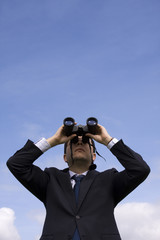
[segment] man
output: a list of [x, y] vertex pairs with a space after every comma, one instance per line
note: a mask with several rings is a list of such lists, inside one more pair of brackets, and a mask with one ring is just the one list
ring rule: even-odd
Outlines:
[[[43, 202], [46, 209], [46, 217], [42, 235], [40, 240], [102, 240], [121, 240], [114, 217], [114, 209], [118, 203], [139, 185], [143, 182], [150, 172], [149, 168], [140, 155], [135, 152], [125, 145], [122, 140], [118, 140], [110, 136], [104, 127], [98, 124], [99, 132], [95, 135], [88, 133], [84, 137], [73, 134], [69, 136], [64, 135], [64, 126], [61, 126], [55, 134], [46, 140], [44, 138], [35, 144], [29, 140], [22, 149], [18, 151], [8, 160], [7, 165], [16, 178], [32, 193]], [[69, 168], [62, 170], [55, 168], [47, 168], [43, 171], [32, 163], [44, 152], [50, 148], [65, 143], [65, 148], [64, 161], [68, 163]], [[108, 147], [118, 160], [123, 166], [124, 170], [120, 172], [113, 168], [102, 172], [95, 171], [94, 163], [96, 156], [92, 139]], [[84, 175], [79, 182], [74, 176]]]

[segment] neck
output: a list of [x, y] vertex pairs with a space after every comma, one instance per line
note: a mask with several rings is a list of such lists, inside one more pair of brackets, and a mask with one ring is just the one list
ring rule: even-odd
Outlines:
[[82, 165], [78, 164], [74, 164], [70, 166], [69, 169], [74, 172], [78, 174], [84, 173], [85, 172], [89, 170], [89, 165], [86, 165], [82, 164], [84, 165], [80, 164]]

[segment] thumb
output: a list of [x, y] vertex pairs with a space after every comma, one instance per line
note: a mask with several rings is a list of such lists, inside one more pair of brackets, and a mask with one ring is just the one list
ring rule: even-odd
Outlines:
[[93, 138], [96, 136], [90, 133], [86, 133], [85, 136], [95, 139]]

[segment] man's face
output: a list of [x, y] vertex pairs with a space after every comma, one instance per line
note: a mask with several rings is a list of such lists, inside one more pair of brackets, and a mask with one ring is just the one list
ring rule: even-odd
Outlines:
[[[68, 164], [70, 167], [70, 163], [72, 163], [72, 158], [73, 157], [75, 163], [78, 162], [80, 162], [86, 164], [88, 163], [90, 165], [92, 163], [92, 159], [94, 161], [96, 157], [96, 155], [97, 154], [93, 153], [93, 147], [91, 146], [91, 151], [90, 148], [89, 143], [84, 143], [82, 140], [82, 136], [78, 136], [78, 140], [77, 143], [72, 142], [72, 157], [71, 156], [70, 140], [67, 144], [66, 150], [66, 154], [64, 154], [64, 160], [69, 163]], [[90, 139], [89, 139], [91, 145], [92, 144]]]

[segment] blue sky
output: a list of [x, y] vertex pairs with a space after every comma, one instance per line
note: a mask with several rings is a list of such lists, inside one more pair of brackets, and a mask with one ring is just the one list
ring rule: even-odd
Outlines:
[[[108, 131], [110, 135], [119, 139], [122, 138], [126, 144], [141, 154], [150, 166], [152, 171], [147, 180], [121, 203], [116, 213], [121, 233], [124, 240], [132, 240], [129, 234], [130, 229], [138, 227], [136, 211], [140, 214], [144, 227], [148, 228], [146, 218], [140, 210], [142, 206], [150, 210], [147, 215], [150, 220], [149, 224], [153, 227], [151, 236], [141, 228], [142, 236], [136, 235], [138, 231], [133, 234], [134, 239], [143, 240], [148, 236], [148, 240], [158, 240], [160, 236], [160, 231], [154, 227], [160, 223], [160, 192], [159, 188], [160, 174], [160, 140], [159, 136], [160, 108], [160, 4], [159, 0], [120, 0], [85, 1], [75, 0], [37, 0], [33, 1], [7, 0], [1, 0], [0, 5], [0, 81], [1, 136], [0, 140], [1, 148], [0, 173], [0, 224], [6, 219], [6, 228], [11, 225], [16, 240], [38, 239], [42, 230], [44, 214], [44, 209], [41, 203], [18, 183], [10, 173], [5, 165], [7, 160], [15, 151], [23, 146], [28, 138], [35, 141], [42, 137], [50, 137], [62, 123], [66, 116], [73, 116], [78, 123], [85, 124], [86, 119], [91, 116], [97, 117], [99, 121]], [[39, 167], [54, 166], [60, 168], [66, 167], [62, 159], [63, 146], [59, 146], [45, 153], [36, 163]], [[101, 171], [111, 167], [122, 169], [119, 163], [105, 147], [97, 144], [98, 151], [108, 160], [106, 162], [97, 156], [97, 168]], [[127, 215], [125, 220], [121, 212], [123, 207], [128, 211], [129, 204], [134, 221], [130, 222]], [[0, 240], [9, 240], [14, 239], [4, 234], [0, 227]], [[127, 230], [123, 228], [122, 223], [128, 224]]]

